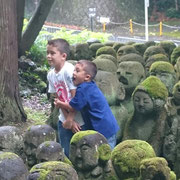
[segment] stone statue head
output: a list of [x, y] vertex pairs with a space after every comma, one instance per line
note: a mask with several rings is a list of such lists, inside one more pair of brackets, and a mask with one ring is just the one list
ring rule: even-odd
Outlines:
[[73, 135], [73, 136], [70, 143], [70, 159], [75, 168], [76, 169], [82, 171], [89, 170], [89, 171], [93, 169], [98, 165], [100, 161], [107, 161], [110, 159], [111, 149], [105, 137], [99, 133], [95, 131], [91, 130], [87, 130], [89, 131], [81, 131]]
[[124, 86], [127, 93], [132, 93], [136, 86], [145, 79], [145, 73], [144, 68], [141, 63], [134, 61], [125, 61], [120, 63], [117, 71], [117, 75], [119, 80]]
[[177, 60], [175, 65], [174, 66], [174, 67], [176, 74], [178, 80], [180, 80], [180, 56]]
[[21, 132], [17, 127], [13, 126], [1, 126], [0, 129], [0, 151], [8, 152], [12, 152], [20, 156], [21, 157], [23, 156], [24, 144], [23, 140], [23, 136]]
[[157, 179], [166, 180], [171, 179], [170, 176], [170, 167], [169, 169], [168, 164], [165, 158], [159, 157], [154, 157], [152, 158], [148, 158], [141, 161], [140, 166], [140, 180], [152, 180]]
[[116, 75], [111, 72], [104, 71], [100, 71], [99, 69], [95, 78], [96, 83], [101, 90], [105, 96], [110, 106], [111, 105], [116, 105], [118, 101], [120, 101], [124, 100], [125, 96], [125, 89], [122, 83], [120, 83]]
[[168, 96], [168, 92], [166, 87], [165, 86], [160, 80], [160, 79], [154, 76], [151, 76], [147, 78], [141, 83], [137, 86], [132, 95], [133, 99], [134, 107], [135, 107], [135, 111], [141, 114], [147, 114], [158, 111], [159, 109], [163, 107], [165, 103]]
[[150, 70], [150, 75], [156, 76], [157, 77], [164, 83], [167, 88], [170, 95], [172, 94], [172, 90], [174, 85], [175, 85], [176, 81], [176, 76], [174, 68], [172, 64], [168, 62], [160, 61], [156, 62], [154, 62], [151, 66], [149, 72]]
[[49, 161], [60, 161], [65, 162], [67, 158], [64, 153], [62, 148], [60, 144], [54, 141], [46, 141], [42, 143], [38, 146], [36, 153], [37, 162], [39, 163]]
[[47, 180], [56, 180], [54, 179], [61, 180], [78, 180], [78, 176], [77, 173], [72, 166], [66, 163], [57, 161], [48, 161], [50, 162], [45, 162], [37, 164], [31, 168], [30, 173], [27, 178], [27, 180], [36, 180], [40, 179]]
[[46, 124], [41, 124], [43, 125], [34, 125], [27, 129], [24, 135], [24, 136], [25, 153], [27, 158], [27, 163], [29, 167], [32, 167], [37, 162], [36, 155], [36, 151], [39, 145], [44, 142], [47, 141], [55, 141], [56, 139], [56, 134], [54, 129], [50, 126]]
[[70, 159], [79, 176], [79, 179], [92, 179], [103, 179], [110, 178], [115, 177], [114, 170], [113, 172], [112, 166], [109, 160], [110, 160], [111, 154], [111, 149], [105, 137], [101, 134], [95, 131], [91, 130], [86, 130], [88, 131], [81, 131], [74, 134], [71, 140], [70, 145]]
[[179, 81], [174, 85], [172, 94], [173, 94], [175, 104], [178, 105], [180, 105], [180, 81]]
[[152, 146], [145, 141], [139, 140], [125, 140], [120, 143], [113, 149], [111, 157], [113, 166], [117, 175], [118, 175], [119, 179], [133, 179], [139, 177], [140, 173], [139, 167], [142, 160], [147, 158], [151, 158], [156, 156]]
[[0, 179], [3, 180], [26, 180], [29, 173], [27, 168], [23, 161], [17, 154], [10, 152], [0, 152]]

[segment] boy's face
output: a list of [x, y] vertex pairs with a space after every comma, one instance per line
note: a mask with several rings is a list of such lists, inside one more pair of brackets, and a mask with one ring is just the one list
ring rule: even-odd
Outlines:
[[49, 65], [55, 68], [55, 69], [59, 69], [60, 67], [60, 70], [65, 61], [67, 56], [66, 53], [61, 53], [58, 49], [57, 47], [51, 45], [47, 45], [47, 58]]
[[73, 74], [73, 82], [75, 86], [76, 84], [76, 86], [84, 82], [90, 81], [90, 75], [87, 74], [84, 70], [84, 68], [82, 64], [76, 64], [75, 67]]

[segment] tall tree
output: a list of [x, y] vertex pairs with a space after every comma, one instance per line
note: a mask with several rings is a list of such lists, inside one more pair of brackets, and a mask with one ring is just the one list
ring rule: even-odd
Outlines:
[[[55, 0], [41, 0], [38, 7], [36, 12], [27, 28], [27, 31], [25, 32], [23, 37], [21, 36], [22, 32], [24, 13], [25, 0], [0, 0], [0, 56], [0, 115], [0, 125], [8, 125], [12, 123], [16, 123], [21, 122], [26, 120], [26, 115], [24, 111], [19, 93], [18, 68], [18, 48], [19, 50], [19, 56], [24, 52], [30, 48], [37, 36], [42, 27], [47, 16], [54, 1]], [[48, 8], [44, 6], [49, 6]]]
[[0, 10], [1, 8], [0, 15], [0, 55], [1, 53], [0, 60], [0, 125], [3, 125], [8, 124], [11, 122], [20, 122], [25, 120], [26, 119], [26, 115], [24, 113], [21, 102], [20, 101], [18, 83], [18, 55], [17, 32], [17, 17], [16, 0], [10, 1], [12, 0], [0, 0]]

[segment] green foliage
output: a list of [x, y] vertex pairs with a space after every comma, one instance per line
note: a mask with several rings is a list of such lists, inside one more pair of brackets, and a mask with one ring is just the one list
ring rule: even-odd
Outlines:
[[[40, 64], [40, 65], [44, 65], [44, 64], [48, 66], [46, 59], [46, 50], [47, 40], [50, 39], [62, 38], [67, 40], [69, 43], [71, 45], [79, 43], [84, 43], [89, 39], [93, 38], [97, 39], [102, 43], [108, 40], [108, 37], [112, 34], [104, 33], [93, 32], [85, 30], [79, 31], [73, 30], [69, 30], [63, 27], [63, 28], [60, 29], [53, 33], [48, 32], [45, 27], [42, 29], [39, 34], [30, 50], [27, 53], [26, 51], [26, 56], [29, 58], [33, 61]], [[27, 21], [28, 20], [24, 21], [24, 26], [27, 26]], [[26, 27], [22, 28], [25, 29], [25, 28]]]
[[178, 11], [174, 8], [171, 8], [167, 10], [166, 13], [167, 17], [174, 18], [180, 18], [180, 12]]

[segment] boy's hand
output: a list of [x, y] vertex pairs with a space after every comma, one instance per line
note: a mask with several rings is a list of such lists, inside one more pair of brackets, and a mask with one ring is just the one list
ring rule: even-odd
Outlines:
[[59, 101], [61, 101], [57, 98], [54, 99], [54, 104], [56, 108], [59, 108]]
[[73, 133], [75, 133], [81, 131], [81, 127], [80, 126], [77, 122], [73, 121], [72, 124], [72, 125], [71, 129]]
[[66, 129], [71, 129], [73, 124], [73, 120], [65, 120], [62, 124], [62, 126]]

